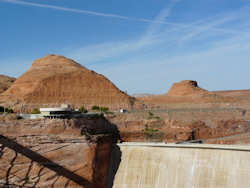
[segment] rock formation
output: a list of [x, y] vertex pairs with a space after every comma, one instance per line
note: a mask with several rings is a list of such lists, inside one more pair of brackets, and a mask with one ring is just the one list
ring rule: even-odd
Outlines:
[[[0, 122], [0, 187], [39, 187], [43, 188], [52, 187], [56, 188], [67, 187], [78, 188], [76, 187], [93, 188], [97, 188], [106, 187], [110, 156], [113, 138], [113, 128], [102, 116], [93, 118], [70, 120], [22, 120], [6, 122]], [[103, 134], [89, 134], [88, 128], [93, 130], [89, 132], [100, 132]]]
[[196, 81], [190, 80], [186, 80], [176, 83], [175, 82], [167, 94], [169, 96], [181, 96], [196, 95], [208, 93], [208, 91], [199, 87]]
[[[113, 118], [109, 119], [109, 121], [116, 125], [118, 130], [120, 134], [121, 140], [128, 142], [163, 142], [171, 143], [188, 141], [193, 140], [201, 140], [205, 141], [211, 139], [217, 139], [219, 138], [242, 134], [248, 132], [250, 135], [250, 130], [248, 122], [244, 120], [238, 119], [225, 119], [221, 120], [217, 119], [208, 121], [209, 120], [200, 120], [201, 118], [197, 117], [196, 119], [190, 120], [186, 119], [182, 120], [176, 117], [172, 119], [154, 116], [149, 119], [141, 115], [128, 114], [121, 117], [117, 116]], [[174, 113], [180, 113], [179, 111]], [[246, 143], [244, 141], [240, 143]], [[181, 114], [184, 116], [186, 114]], [[250, 140], [249, 136], [248, 139]]]
[[30, 69], [19, 78], [16, 81], [7, 91], [3, 93], [2, 98], [3, 98], [16, 104], [58, 104], [65, 103], [78, 106], [85, 105], [86, 107], [90, 107], [94, 105], [106, 106], [113, 109], [116, 108], [131, 108], [135, 101], [135, 98], [129, 96], [120, 90], [110, 81], [104, 76], [86, 68], [74, 61], [65, 57], [56, 55], [48, 55], [35, 61]]
[[9, 77], [4, 75], [0, 75], [0, 93], [1, 93], [5, 91], [13, 84], [16, 79], [12, 77]]

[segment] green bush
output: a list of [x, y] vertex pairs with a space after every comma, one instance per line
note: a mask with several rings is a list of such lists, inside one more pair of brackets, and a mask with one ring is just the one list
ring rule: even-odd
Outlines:
[[0, 106], [0, 112], [4, 113], [4, 108], [5, 110], [5, 112], [8, 113], [14, 113], [13, 109], [9, 108], [5, 108], [2, 106]]
[[110, 110], [109, 109], [108, 107], [100, 107], [100, 111], [106, 113]]
[[101, 113], [110, 114], [112, 114], [112, 112], [110, 112], [108, 107], [102, 107], [96, 106], [92, 106], [92, 108], [91, 109], [95, 111], [97, 111]]
[[36, 108], [34, 109], [33, 109], [31, 113], [34, 114], [40, 114], [40, 110]]
[[150, 120], [151, 119], [155, 119], [159, 120], [162, 119], [158, 116], [155, 116], [150, 110], [148, 113], [148, 119]]
[[92, 106], [92, 108], [91, 109], [95, 111], [99, 111], [100, 109], [100, 107], [98, 106]]
[[143, 131], [147, 138], [148, 137], [149, 138], [153, 136], [154, 134], [155, 133], [159, 131], [158, 129], [149, 128], [148, 125], [146, 125], [144, 130]]
[[9, 113], [14, 113], [13, 109], [9, 108], [6, 108], [6, 112]]
[[85, 113], [89, 112], [88, 111], [83, 105], [82, 108], [81, 106], [79, 110], [81, 111], [79, 112]]

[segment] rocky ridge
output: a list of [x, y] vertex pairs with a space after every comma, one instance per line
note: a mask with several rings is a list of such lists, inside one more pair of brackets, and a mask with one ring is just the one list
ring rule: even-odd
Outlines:
[[135, 98], [129, 96], [120, 90], [110, 81], [104, 76], [86, 68], [74, 61], [65, 57], [57, 55], [48, 55], [35, 61], [30, 69], [20, 77], [16, 81], [7, 91], [3, 93], [1, 97], [2, 101], [6, 100], [15, 104], [32, 104], [34, 105], [49, 104], [49, 105], [66, 103], [75, 106], [79, 106], [84, 105], [89, 108], [94, 105], [106, 106], [112, 109], [123, 108], [132, 108], [135, 103]]
[[0, 75], [0, 93], [2, 93], [8, 89], [14, 82], [16, 79], [16, 78], [11, 77], [3, 75]]

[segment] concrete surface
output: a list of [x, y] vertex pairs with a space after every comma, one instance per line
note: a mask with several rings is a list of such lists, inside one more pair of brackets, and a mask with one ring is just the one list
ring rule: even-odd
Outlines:
[[239, 146], [217, 145], [189, 144], [175, 144], [153, 143], [126, 143], [116, 146], [112, 158], [110, 175], [112, 182], [109, 183], [109, 187], [120, 188], [218, 188], [231, 188], [235, 187], [246, 188], [250, 188], [250, 146]]

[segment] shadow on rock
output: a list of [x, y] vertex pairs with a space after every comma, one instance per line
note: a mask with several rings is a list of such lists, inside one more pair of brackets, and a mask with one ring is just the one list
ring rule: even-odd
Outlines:
[[121, 162], [121, 158], [122, 154], [120, 148], [115, 144], [114, 143], [112, 150], [110, 160], [110, 166], [107, 179], [107, 188], [112, 188], [113, 186], [114, 181], [115, 177], [116, 174], [119, 168], [119, 166]]
[[[2, 147], [6, 147], [14, 151], [16, 153], [15, 154], [12, 160], [11, 160], [9, 169], [7, 171], [5, 179], [4, 187], [8, 187], [15, 186], [9, 182], [11, 169], [14, 167], [14, 162], [15, 162], [18, 155], [19, 154], [24, 156], [28, 158], [32, 161], [26, 174], [25, 180], [23, 186], [18, 186], [21, 187], [28, 187], [24, 185], [27, 184], [28, 180], [28, 176], [32, 167], [34, 161], [35, 162], [36, 162], [43, 167], [44, 167], [53, 171], [58, 175], [56, 176], [61, 176], [66, 178], [70, 181], [72, 181], [81, 186], [88, 188], [92, 188], [97, 187], [84, 178], [69, 170], [60, 165], [45, 157], [33, 151], [28, 148], [23, 146], [12, 140], [2, 135], [0, 135], [0, 144], [2, 144]], [[31, 186], [35, 188], [38, 183], [38, 182], [36, 182], [36, 185]], [[39, 180], [40, 178], [40, 171], [39, 173]]]

